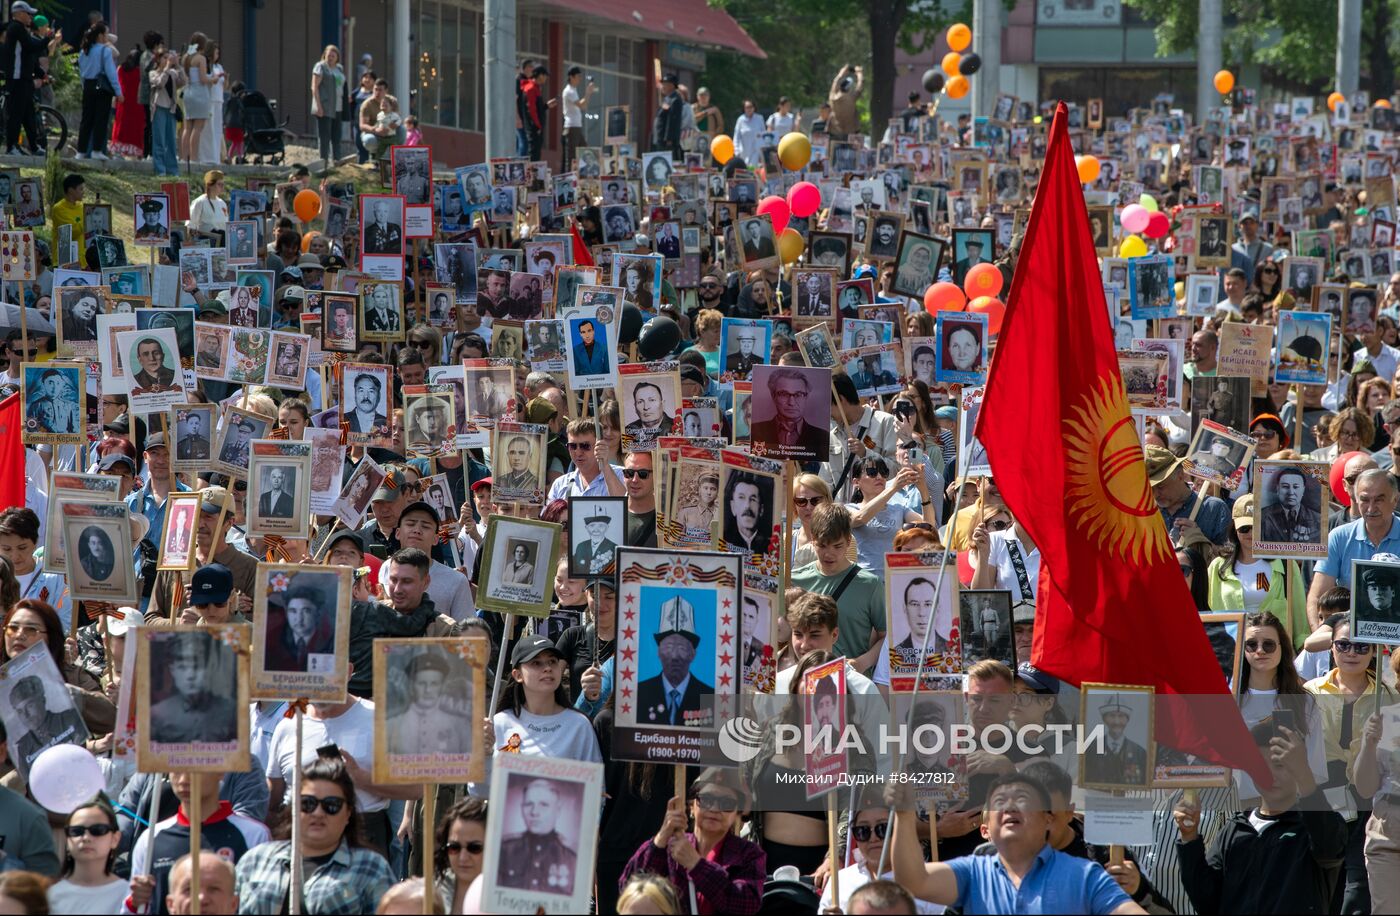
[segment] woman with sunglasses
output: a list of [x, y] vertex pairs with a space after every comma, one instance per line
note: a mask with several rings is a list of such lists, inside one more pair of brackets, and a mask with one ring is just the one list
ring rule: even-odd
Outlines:
[[1272, 260], [1265, 260], [1256, 265], [1253, 284], [1265, 301], [1266, 316], [1272, 318], [1278, 311], [1290, 309], [1294, 303], [1294, 298], [1288, 291], [1284, 283], [1280, 266]]
[[[1295, 724], [1287, 726], [1305, 738], [1309, 765], [1319, 784], [1326, 782], [1328, 773], [1320, 716], [1316, 704], [1296, 671], [1284, 623], [1272, 613], [1256, 612], [1246, 616], [1241, 645], [1244, 663], [1238, 682], [1233, 685], [1246, 723], [1251, 728], [1270, 717], [1277, 717], [1281, 709]], [[1239, 799], [1256, 798], [1258, 791], [1249, 775], [1240, 769], [1235, 775]]]
[[[364, 846], [360, 838], [353, 781], [339, 758], [322, 757], [302, 770], [301, 792], [295, 816], [300, 818], [304, 880], [302, 913], [312, 916], [332, 913], [373, 912], [382, 896], [395, 883], [387, 861], [377, 852]], [[278, 840], [254, 847], [237, 864], [236, 890], [242, 913], [284, 913], [290, 891], [291, 842]]]
[[625, 884], [633, 874], [667, 875], [681, 902], [681, 913], [690, 913], [690, 888], [693, 884], [700, 913], [754, 914], [760, 909], [767, 870], [765, 852], [759, 845], [739, 837], [736, 830], [747, 807], [747, 797], [737, 771], [711, 767], [703, 771], [692, 786], [691, 817], [694, 829], [688, 832], [685, 799], [679, 796], [669, 799], [666, 817], [656, 835], [642, 844], [624, 869], [621, 883]]
[[454, 804], [442, 817], [437, 826], [434, 849], [435, 857], [436, 890], [448, 914], [459, 914], [465, 912], [463, 904], [472, 882], [482, 873], [487, 813], [487, 802], [484, 798], [467, 797]]
[[122, 837], [115, 813], [105, 795], [100, 794], [92, 800], [76, 808], [67, 818], [64, 827], [66, 851], [59, 881], [48, 889], [48, 897], [51, 911], [58, 913], [87, 914], [117, 913], [128, 893], [128, 881], [114, 875], [112, 869]]
[[407, 333], [407, 346], [415, 349], [422, 355], [425, 365], [431, 367], [441, 365], [442, 339], [440, 331], [430, 325], [416, 324]]
[[[838, 879], [840, 893], [839, 912], [850, 912], [850, 899], [856, 890], [876, 879], [875, 870], [879, 867], [887, 837], [889, 812], [877, 790], [863, 793], [860, 805], [849, 825], [849, 838], [855, 845], [854, 863], [839, 870]], [[832, 882], [826, 882], [817, 912], [830, 912], [834, 905], [832, 897]], [[942, 912], [943, 907], [915, 900], [916, 913], [929, 914]], [[893, 881], [892, 867], [879, 877]]]
[[924, 515], [901, 498], [894, 498], [910, 485], [916, 486], [922, 503], [928, 505], [927, 485], [920, 470], [906, 464], [891, 479], [889, 466], [885, 459], [877, 455], [868, 455], [856, 463], [853, 473], [860, 500], [845, 506], [851, 513], [851, 525], [857, 552], [857, 562], [865, 569], [883, 571], [885, 554], [890, 551], [895, 536], [905, 523], [924, 521]]
[[[1291, 567], [1282, 559], [1267, 560], [1255, 558], [1253, 537], [1254, 495], [1248, 494], [1235, 502], [1232, 512], [1232, 524], [1227, 527], [1228, 553], [1211, 561], [1207, 578], [1209, 608], [1214, 611], [1243, 609], [1247, 612], [1265, 612], [1279, 617], [1289, 632], [1288, 644], [1297, 652], [1310, 632], [1303, 603], [1296, 598], [1306, 592], [1302, 576], [1295, 563]], [[1288, 597], [1290, 592], [1294, 597], [1292, 611]]]

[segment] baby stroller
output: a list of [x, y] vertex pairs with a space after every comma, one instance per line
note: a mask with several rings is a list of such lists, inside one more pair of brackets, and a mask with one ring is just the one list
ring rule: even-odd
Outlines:
[[287, 119], [278, 124], [275, 101], [270, 101], [262, 92], [249, 90], [243, 97], [243, 115], [245, 135], [245, 154], [251, 157], [254, 163], [281, 164], [285, 155], [285, 130]]

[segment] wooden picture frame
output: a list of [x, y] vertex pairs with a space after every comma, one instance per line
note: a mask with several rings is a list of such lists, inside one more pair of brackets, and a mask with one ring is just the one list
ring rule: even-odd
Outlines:
[[[222, 773], [246, 771], [250, 765], [249, 668], [250, 626], [243, 624], [211, 626], [185, 625], [133, 628], [137, 658], [137, 770], [143, 772], [177, 772]], [[184, 676], [175, 670], [179, 665], [197, 669]], [[188, 711], [191, 706], [199, 708], [197, 714]]]
[[355, 572], [347, 567], [258, 562], [254, 595], [250, 694], [253, 699], [307, 699], [314, 702], [342, 703], [348, 696], [350, 607]]
[[453, 784], [485, 781], [487, 749], [482, 747], [481, 721], [486, 717], [485, 671], [490, 659], [490, 641], [482, 637], [375, 639], [373, 648], [374, 722], [373, 778], [376, 784], [393, 785]]

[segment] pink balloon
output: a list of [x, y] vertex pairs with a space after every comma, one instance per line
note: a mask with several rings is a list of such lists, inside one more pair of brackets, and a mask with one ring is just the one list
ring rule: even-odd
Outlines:
[[781, 197], [774, 195], [769, 195], [759, 202], [756, 212], [760, 214], [768, 213], [771, 217], [775, 234], [780, 235], [787, 226], [791, 215], [788, 203]]
[[1159, 211], [1157, 212], [1151, 212], [1144, 232], [1149, 238], [1158, 239], [1168, 234], [1170, 227], [1169, 219], [1166, 214]]
[[814, 183], [803, 181], [793, 185], [788, 192], [787, 201], [792, 215], [801, 218], [809, 217], [816, 213], [820, 206], [821, 200], [820, 190]]
[[1120, 220], [1123, 229], [1131, 233], [1143, 232], [1146, 228], [1152, 213], [1138, 204], [1130, 204], [1121, 211]]

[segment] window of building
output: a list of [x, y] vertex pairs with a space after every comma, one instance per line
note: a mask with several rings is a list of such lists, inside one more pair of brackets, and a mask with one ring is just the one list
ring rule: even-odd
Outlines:
[[586, 77], [592, 76], [597, 87], [584, 119], [584, 131], [587, 145], [602, 146], [604, 137], [604, 116], [607, 106], [628, 105], [630, 110], [630, 138], [635, 145], [650, 129], [650, 112], [645, 110], [646, 94], [645, 78], [637, 69], [646, 58], [644, 41], [609, 35], [577, 25], [569, 24], [564, 27], [563, 48], [565, 57], [564, 72], [573, 66], [581, 66]]
[[413, 107], [424, 125], [479, 131], [484, 129], [484, 104], [481, 66], [482, 16], [480, 12], [453, 0], [413, 0], [412, 11], [415, 27], [413, 35], [417, 66], [417, 98]]

